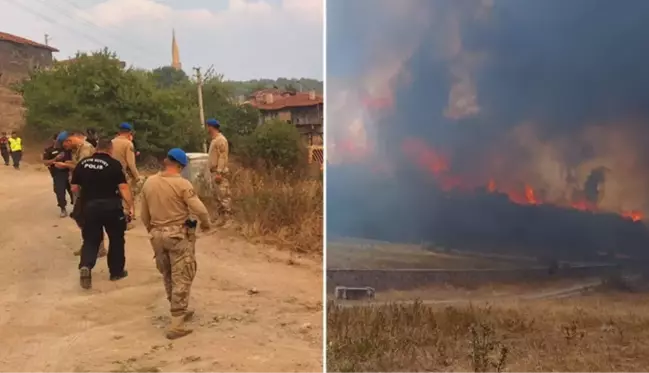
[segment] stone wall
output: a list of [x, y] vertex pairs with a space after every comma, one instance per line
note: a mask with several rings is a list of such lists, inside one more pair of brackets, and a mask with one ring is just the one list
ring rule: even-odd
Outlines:
[[30, 70], [37, 67], [51, 67], [53, 62], [52, 55], [52, 51], [44, 48], [40, 48], [28, 45], [14, 43], [6, 41], [0, 41], [0, 72], [3, 75], [11, 75], [18, 78], [27, 76]]
[[336, 286], [359, 287], [371, 286], [378, 291], [393, 290], [410, 290], [436, 284], [448, 284], [456, 286], [474, 286], [487, 283], [503, 283], [540, 281], [558, 278], [585, 278], [602, 277], [612, 273], [618, 268], [614, 265], [585, 265], [560, 268], [551, 275], [547, 267], [506, 269], [468, 270], [421, 269], [367, 270], [343, 269], [327, 269], [327, 292], [332, 293]]

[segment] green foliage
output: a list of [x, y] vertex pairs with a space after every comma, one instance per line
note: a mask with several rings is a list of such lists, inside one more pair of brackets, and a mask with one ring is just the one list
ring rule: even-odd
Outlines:
[[259, 90], [270, 88], [276, 88], [291, 92], [315, 90], [317, 93], [322, 94], [323, 90], [323, 82], [313, 79], [302, 78], [298, 79], [279, 78], [275, 80], [265, 79], [242, 81], [226, 81], [225, 83], [230, 86], [233, 95], [236, 96], [242, 95], [247, 96]]
[[282, 121], [274, 120], [265, 123], [255, 129], [251, 135], [241, 139], [241, 148], [239, 153], [244, 164], [251, 165], [258, 165], [260, 163], [269, 168], [299, 169], [306, 165], [306, 148], [300, 135], [297, 129], [292, 125]]
[[157, 68], [152, 71], [153, 77], [156, 80], [158, 87], [167, 88], [179, 85], [186, 85], [190, 83], [189, 77], [187, 75], [183, 70], [177, 70], [170, 66], [166, 66]]
[[[206, 138], [204, 127], [199, 121], [197, 90], [184, 72], [165, 67], [152, 71], [122, 68], [115, 54], [105, 50], [90, 54], [78, 54], [73, 63], [55, 65], [51, 70], [34, 71], [17, 89], [23, 95], [26, 112], [27, 131], [45, 138], [55, 132], [66, 129], [84, 129], [92, 126], [105, 136], [114, 134], [118, 123], [125, 121], [135, 124], [137, 147], [143, 154], [162, 155], [171, 147], [181, 147], [188, 151], [198, 151]], [[258, 123], [258, 112], [253, 107], [236, 105], [233, 101], [231, 88], [218, 77], [206, 82], [204, 89], [205, 117], [216, 117], [223, 123], [224, 133], [232, 138], [251, 134]]]

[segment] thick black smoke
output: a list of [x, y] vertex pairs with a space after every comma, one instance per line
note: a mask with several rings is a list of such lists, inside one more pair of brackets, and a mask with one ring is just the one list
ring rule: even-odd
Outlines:
[[[393, 85], [394, 104], [389, 113], [368, 121], [384, 159], [396, 167], [394, 176], [372, 174], [367, 163], [329, 165], [327, 171], [327, 221], [328, 233], [410, 241], [428, 240], [462, 246], [517, 246], [526, 248], [589, 251], [628, 250], [649, 244], [644, 226], [608, 213], [597, 215], [547, 206], [517, 206], [502, 198], [484, 193], [471, 195], [442, 192], [403, 153], [399, 145], [405, 138], [417, 138], [449, 154], [452, 169], [459, 174], [479, 174], [491, 166], [485, 162], [496, 152], [503, 158], [512, 174], [530, 172], [529, 164], [538, 154], [536, 143], [557, 144], [553, 155], [565, 168], [589, 167], [585, 179], [577, 181], [589, 202], [601, 202], [606, 185], [624, 170], [624, 177], [617, 176], [617, 185], [649, 179], [649, 22], [649, 1], [639, 0], [555, 0], [533, 1], [509, 0], [402, 0], [419, 15], [427, 14], [429, 23], [386, 27], [385, 1], [363, 0], [328, 0], [328, 33], [327, 52], [328, 80], [356, 78], [358, 92], [364, 91], [360, 76], [385, 61], [380, 58], [399, 45], [395, 41], [416, 41], [417, 46], [401, 67], [405, 82]], [[458, 82], [472, 87], [477, 109], [469, 115], [449, 116], [449, 94]], [[646, 209], [649, 193], [636, 188], [632, 197], [637, 209]], [[529, 126], [535, 142], [524, 142], [514, 134], [524, 124]], [[336, 96], [336, 84], [329, 84], [328, 96]], [[345, 116], [343, 112], [329, 112], [329, 118]], [[345, 124], [328, 120], [329, 128]], [[568, 172], [563, 181], [569, 184], [573, 173]], [[617, 136], [625, 141], [608, 144]], [[620, 192], [615, 201], [629, 197]], [[592, 141], [591, 133], [598, 133], [598, 141]]]

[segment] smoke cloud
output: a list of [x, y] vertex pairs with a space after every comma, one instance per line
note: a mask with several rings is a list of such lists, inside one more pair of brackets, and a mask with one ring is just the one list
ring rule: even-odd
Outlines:
[[[329, 0], [327, 6], [328, 230], [330, 234], [376, 235], [392, 231], [397, 239], [423, 240], [439, 237], [442, 228], [466, 235], [479, 231], [497, 230], [502, 237], [515, 235], [509, 219], [494, 223], [493, 218], [509, 203], [547, 213], [549, 217], [571, 208], [583, 212], [570, 219], [587, 221], [594, 215], [613, 214], [611, 219], [633, 216], [636, 221], [642, 213], [649, 213], [649, 1], [627, 0], [623, 4], [612, 0]], [[509, 196], [489, 206], [465, 202], [476, 198], [476, 193], [488, 199], [490, 192]], [[472, 212], [479, 205], [486, 211], [459, 216], [455, 225], [449, 225], [449, 212], [462, 206]], [[583, 225], [582, 232], [599, 225]], [[597, 242], [612, 242], [610, 236]]]

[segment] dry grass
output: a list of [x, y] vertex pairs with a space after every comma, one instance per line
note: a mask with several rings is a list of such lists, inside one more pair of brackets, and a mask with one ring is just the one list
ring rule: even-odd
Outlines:
[[320, 175], [297, 177], [280, 171], [266, 172], [250, 169], [240, 168], [232, 172], [231, 183], [231, 189], [233, 213], [240, 230], [246, 237], [290, 249], [296, 252], [322, 255], [323, 235], [323, 184]]
[[333, 240], [327, 243], [327, 267], [343, 269], [394, 269], [401, 268], [412, 269], [416, 268], [429, 269], [435, 268], [452, 269], [499, 269], [518, 268], [522, 265], [531, 265], [526, 262], [468, 255], [457, 253], [426, 250], [422, 245], [389, 243], [385, 242], [349, 242]]
[[299, 252], [322, 253], [323, 231], [323, 185], [321, 179], [305, 177], [300, 178], [292, 177], [279, 171], [271, 172], [261, 172], [249, 169], [238, 169], [233, 175], [231, 182], [232, 203], [235, 217], [241, 225], [241, 230], [246, 236], [263, 238], [267, 242], [286, 247]]
[[329, 371], [558, 371], [644, 371], [649, 364], [649, 295], [604, 294], [571, 299], [518, 302], [499, 302], [497, 306], [475, 306], [439, 307], [416, 304], [344, 308], [330, 304], [327, 311], [328, 344], [327, 357]]

